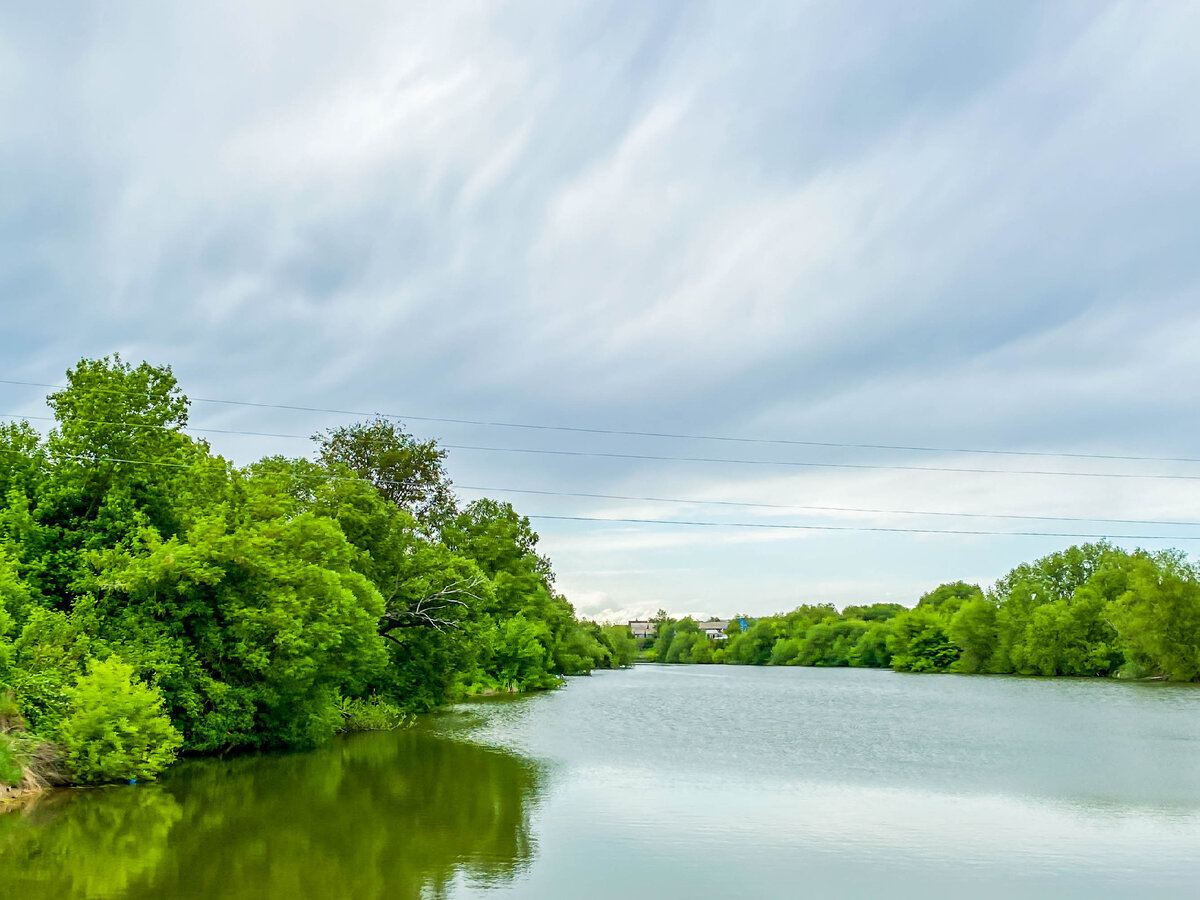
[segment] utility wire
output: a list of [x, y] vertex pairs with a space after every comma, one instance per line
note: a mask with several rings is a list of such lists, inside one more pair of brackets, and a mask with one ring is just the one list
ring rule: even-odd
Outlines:
[[1091, 522], [1105, 524], [1126, 524], [1172, 527], [1200, 527], [1200, 521], [1133, 519], [1075, 516], [1029, 515], [851, 507], [816, 505], [802, 505], [703, 499], [675, 498], [497, 487], [454, 484], [456, 489], [490, 493], [512, 493], [545, 496], [557, 496], [641, 502], [712, 505], [740, 508], [759, 508], [786, 511], [805, 511], [966, 518], [1074, 522]]
[[[313, 435], [306, 435], [197, 427], [189, 425], [183, 426], [169, 426], [150, 423], [122, 422], [76, 418], [72, 416], [72, 421], [84, 424], [103, 425], [132, 428], [160, 430], [175, 433], [211, 433], [244, 436], [270, 437], [277, 438], [312, 440]], [[0, 412], [0, 419], [47, 421], [59, 421], [53, 416], [8, 414]]]
[[[811, 505], [781, 504], [724, 500], [611, 494], [455, 484], [456, 489], [488, 493], [504, 493], [645, 502], [710, 505], [744, 508], [759, 508], [803, 512], [840, 512], [849, 513], [1043, 521], [1091, 522], [1105, 524], [1132, 524], [1171, 527], [1200, 527], [1200, 522], [1169, 520], [1132, 519], [1076, 516], [1058, 516], [960, 512]], [[126, 464], [179, 468], [187, 468], [195, 464], [132, 459], [104, 456], [65, 455], [63, 458], [84, 462], [114, 462]], [[346, 476], [293, 473], [293, 477], [322, 481], [361, 481], [377, 486], [409, 486], [402, 482], [367, 478], [360, 476]], [[0, 447], [0, 452], [23, 455], [22, 451]]]
[[1200, 480], [1200, 474], [1080, 472], [1050, 470], [989, 469], [985, 468], [911, 465], [760, 460], [728, 458], [600, 452], [529, 448], [496, 447], [439, 443], [440, 447], [457, 450], [566, 456], [659, 461], [711, 463], [787, 467], [940, 472], [983, 474], [1026, 475], [1072, 477], [1138, 479]]
[[[805, 468], [887, 471], [915, 471], [984, 474], [1133, 479], [1200, 480], [1200, 474], [1079, 472], [1055, 470], [1000, 469], [990, 468], [868, 463], [822, 462], [787, 460], [765, 460], [736, 458], [624, 453], [536, 448], [521, 448], [439, 443], [440, 448], [467, 451], [502, 453], [512, 453], [653, 461], [706, 463]], [[86, 423], [163, 429], [176, 433], [182, 430], [203, 430], [138, 423], [106, 422], [95, 420], [78, 420]], [[303, 436], [227, 430], [221, 433], [296, 438]], [[35, 418], [2, 413], [5, 418]]]
[[[539, 514], [523, 514], [530, 519], [591, 522], [713, 527], [775, 529], [813, 531], [869, 532], [886, 533], [966, 535], [981, 536], [1021, 536], [1173, 541], [1187, 541], [1200, 540], [1200, 535], [1098, 534], [1092, 533], [947, 529], [909, 528], [874, 526], [852, 526], [776, 523], [721, 522], [638, 518], [616, 518]], [[174, 468], [191, 468], [195, 463], [176, 463], [160, 461], [135, 460], [112, 457], [94, 457], [66, 455], [62, 458], [88, 462], [113, 462]], [[370, 479], [360, 477], [322, 476], [313, 474], [312, 478], [329, 481], [358, 481], [372, 483]], [[22, 451], [0, 447], [0, 452], [23, 455]]]
[[[364, 417], [371, 417], [487, 427], [521, 429], [591, 434], [772, 445], [919, 452], [1073, 458], [1106, 460], [1199, 463], [1200, 458], [1140, 455], [1082, 453], [1063, 451], [1005, 450], [986, 448], [973, 448], [761, 438], [585, 427], [530, 423], [359, 411], [330, 408], [199, 397], [189, 397], [189, 401], [213, 404], [265, 409], [273, 409]], [[57, 389], [67, 389], [66, 385], [7, 379], [0, 379], [0, 384]], [[91, 388], [109, 393], [130, 394], [135, 392], [109, 388]]]
[[731, 528], [776, 529], [814, 531], [875, 532], [886, 533], [1048, 537], [1141, 540], [1194, 541], [1200, 540], [1200, 535], [1186, 536], [1170, 536], [1057, 532], [928, 529], [864, 526], [809, 525], [803, 524], [724, 522], [673, 520], [638, 518], [615, 518], [557, 515], [525, 514], [528, 519], [612, 523], [621, 523]]

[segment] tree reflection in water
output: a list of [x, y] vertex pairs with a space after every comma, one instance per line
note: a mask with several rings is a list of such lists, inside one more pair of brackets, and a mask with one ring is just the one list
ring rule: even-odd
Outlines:
[[188, 898], [323, 900], [327, 898], [442, 898], [457, 875], [481, 883], [505, 882], [528, 865], [533, 852], [527, 815], [537, 790], [537, 772], [531, 763], [504, 753], [427, 734], [418, 728], [407, 732], [358, 735], [316, 752], [183, 763], [158, 785], [65, 792], [50, 797], [25, 812], [0, 816], [0, 880], [6, 896], [35, 900], [69, 898], [137, 900]]

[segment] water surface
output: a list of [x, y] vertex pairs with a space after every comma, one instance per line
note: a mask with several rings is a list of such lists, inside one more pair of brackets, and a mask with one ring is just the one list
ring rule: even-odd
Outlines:
[[647, 666], [570, 680], [566, 689], [551, 694], [470, 704], [427, 719], [408, 732], [356, 736], [314, 753], [191, 762], [176, 768], [158, 785], [64, 792], [24, 813], [0, 817], [0, 882], [9, 897], [42, 898], [485, 898], [496, 900], [806, 896], [922, 898], [950, 892], [971, 898], [1200, 897], [1200, 688], [1087, 680], [914, 676], [874, 670]]

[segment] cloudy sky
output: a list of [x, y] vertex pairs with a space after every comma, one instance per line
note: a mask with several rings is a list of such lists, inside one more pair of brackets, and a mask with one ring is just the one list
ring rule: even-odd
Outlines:
[[[1200, 476], [1200, 462], [950, 452], [964, 449], [1200, 458], [1200, 103], [1200, 4], [1184, 2], [643, 2], [234, 3], [8, 4], [0, 16], [0, 379], [55, 383], [79, 357], [111, 354], [173, 365], [186, 393], [198, 397], [399, 414], [413, 433], [452, 445], [448, 466], [464, 500], [485, 488], [531, 515], [880, 528], [1200, 536], [1200, 527], [1151, 523], [1200, 520], [1200, 479], [1023, 474], [1031, 471]], [[721, 527], [536, 518], [562, 588], [586, 615], [767, 613], [805, 602], [908, 602], [945, 579], [993, 580], [1016, 563], [1076, 542], [1074, 537]], [[194, 426], [304, 435], [352, 416], [195, 403]], [[309, 453], [306, 440], [206, 434], [217, 450], [242, 463], [267, 453]], [[800, 442], [758, 443], [451, 424], [414, 416]], [[44, 389], [0, 384], [0, 414], [45, 415]], [[1127, 538], [1119, 544], [1200, 549], [1200, 541]], [[922, 451], [819, 445], [823, 443], [942, 448]], [[974, 514], [924, 517], [890, 510]]]

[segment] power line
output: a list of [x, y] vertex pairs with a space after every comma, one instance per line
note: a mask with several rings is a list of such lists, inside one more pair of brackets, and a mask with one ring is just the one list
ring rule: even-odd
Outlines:
[[763, 466], [868, 470], [918, 471], [983, 474], [1026, 475], [1072, 477], [1139, 479], [1200, 480], [1200, 475], [1161, 473], [1125, 473], [1079, 472], [1049, 470], [989, 469], [985, 468], [911, 465], [760, 460], [729, 458], [621, 453], [530, 448], [513, 448], [439, 443], [442, 448], [457, 450], [621, 459], [657, 461], [713, 463]]
[[[711, 527], [748, 528], [813, 531], [863, 532], [911, 534], [936, 534], [978, 536], [1024, 536], [1138, 540], [1183, 541], [1200, 540], [1200, 536], [1169, 535], [1101, 534], [1073, 532], [1007, 531], [976, 529], [941, 529], [870, 526], [695, 521], [639, 518], [620, 518], [535, 514], [524, 514], [528, 519]], [[196, 463], [178, 463], [161, 461], [135, 460], [113, 457], [91, 457], [67, 455], [63, 458], [89, 462], [111, 462], [177, 468], [192, 468]], [[297, 476], [327, 481], [359, 481], [371, 484], [370, 479], [359, 477], [313, 475], [309, 476]], [[23, 455], [19, 450], [0, 448], [0, 452]], [[1162, 525], [1178, 525], [1187, 523], [1167, 523]]]
[[1057, 532], [929, 529], [883, 527], [879, 526], [850, 526], [767, 523], [693, 521], [638, 518], [611, 518], [578, 516], [525, 514], [528, 519], [613, 523], [622, 523], [729, 528], [773, 529], [815, 531], [876, 532], [914, 534], [936, 534], [990, 536], [1021, 536], [1137, 540], [1192, 541], [1200, 540], [1200, 536], [1108, 534]]
[[456, 489], [492, 493], [513, 493], [546, 496], [557, 496], [643, 502], [714, 505], [741, 508], [759, 508], [786, 511], [807, 511], [966, 518], [1106, 523], [1113, 524], [1157, 525], [1167, 527], [1200, 527], [1200, 522], [1168, 520], [1132, 519], [1076, 516], [1057, 516], [959, 512], [810, 505], [783, 504], [705, 499], [674, 498], [497, 487], [489, 487], [455, 484]]
[[[557, 425], [536, 423], [359, 411], [330, 408], [199, 397], [189, 397], [189, 401], [262, 409], [273, 409], [364, 417], [370, 417], [476, 426], [605, 435], [772, 445], [936, 453], [979, 454], [1036, 457], [1052, 457], [1124, 461], [1200, 463], [1200, 458], [1144, 455], [1082, 453], [1064, 451], [1003, 450], [990, 448], [974, 448], [762, 438]], [[57, 389], [67, 389], [66, 385], [7, 379], [0, 379], [0, 384]], [[129, 394], [134, 392], [108, 388], [91, 388], [108, 393]]]
[[[104, 425], [133, 428], [161, 430], [176, 433], [210, 433], [232, 435], [312, 440], [312, 435], [306, 435], [197, 427], [189, 425], [185, 426], [168, 426], [151, 423], [119, 422], [104, 420], [73, 418], [73, 421], [85, 424]], [[0, 419], [47, 421], [59, 421], [55, 416], [23, 415], [0, 413]]]
[[[443, 449], [500, 453], [513, 453], [654, 461], [711, 463], [762, 466], [887, 471], [918, 471], [955, 473], [1134, 479], [1200, 480], [1200, 474], [1079, 472], [1055, 470], [999, 469], [990, 468], [868, 463], [822, 462], [787, 460], [763, 460], [736, 458], [624, 453], [536, 448], [521, 448], [439, 443]], [[86, 423], [162, 429], [176, 433], [181, 430], [205, 430], [187, 427], [180, 429], [148, 423], [125, 423], [97, 420], [79, 420]], [[225, 430], [220, 432], [226, 434], [291, 438], [304, 437], [299, 435]], [[53, 417], [23, 417], [12, 414], [0, 414], [4, 418], [35, 418], [49, 420]]]
[[[744, 508], [761, 508], [798, 511], [821, 511], [855, 513], [1044, 521], [1062, 521], [1154, 525], [1166, 527], [1200, 527], [1200, 522], [1092, 517], [1049, 516], [991, 513], [980, 513], [809, 505], [796, 505], [724, 500], [643, 496], [469, 485], [455, 485], [458, 489], [471, 491], [618, 500], [624, 501], [714, 505]], [[85, 462], [104, 462], [176, 468], [188, 468], [195, 464], [98, 456], [66, 455], [62, 458]], [[360, 476], [346, 476], [293, 473], [293, 477], [321, 481], [360, 481], [376, 486], [407, 486], [401, 482], [371, 479]], [[22, 455], [22, 451], [0, 447], [0, 452]]]
[[[463, 485], [454, 485], [460, 490], [497, 493], [514, 493], [543, 496], [557, 496], [642, 502], [713, 505], [743, 508], [760, 508], [781, 510], [924, 516], [1042, 521], [1094, 522], [1096, 523], [1156, 525], [1166, 527], [1200, 527], [1200, 522], [1072, 516], [1055, 516], [851, 507], [819, 505], [778, 504], [741, 501], [625, 495], [488, 486]], [[65, 455], [64, 458], [82, 462], [104, 462], [176, 468], [188, 468], [195, 464], [99, 456]], [[360, 476], [346, 476], [293, 473], [293, 477], [321, 481], [360, 481], [376, 486], [407, 486], [401, 482], [371, 479]], [[23, 455], [22, 451], [0, 447], [0, 452]]]

